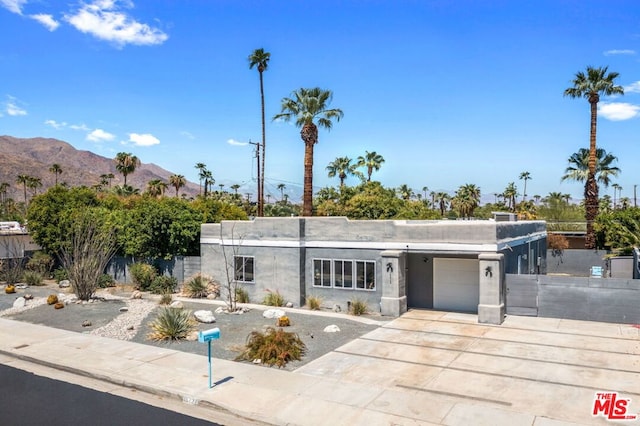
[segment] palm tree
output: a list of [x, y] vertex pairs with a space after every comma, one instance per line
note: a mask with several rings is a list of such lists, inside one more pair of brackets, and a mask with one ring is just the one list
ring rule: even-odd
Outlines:
[[587, 229], [585, 244], [586, 248], [591, 249], [596, 247], [595, 233], [593, 227], [593, 222], [597, 216], [599, 207], [598, 192], [598, 187], [596, 179], [596, 160], [597, 106], [601, 94], [606, 96], [625, 93], [623, 87], [614, 84], [614, 80], [620, 75], [616, 72], [608, 72], [608, 67], [595, 68], [588, 66], [585, 73], [581, 72], [576, 73], [575, 78], [572, 82], [573, 86], [564, 90], [564, 95], [573, 98], [586, 98], [590, 105], [590, 142], [588, 166], [588, 175], [586, 180], [584, 193], [585, 197]]
[[197, 163], [195, 166], [195, 168], [199, 170], [199, 177], [200, 183], [199, 181], [200, 187], [200, 194], [202, 194], [202, 184], [204, 177], [204, 172], [206, 169], [206, 165], [203, 163]]
[[406, 184], [402, 184], [397, 190], [397, 191], [401, 198], [405, 201], [407, 201], [414, 195], [414, 191]]
[[427, 193], [429, 190], [430, 189], [426, 186], [423, 186], [422, 190], [423, 192], [423, 196], [426, 201], [427, 198]]
[[270, 57], [270, 52], [265, 52], [263, 48], [261, 48], [253, 51], [248, 58], [250, 70], [256, 67], [259, 73], [260, 84], [261, 106], [262, 138], [262, 166], [261, 168], [262, 172], [259, 184], [260, 192], [261, 195], [258, 201], [258, 216], [264, 216], [264, 202], [263, 198], [264, 194], [264, 184], [265, 168], [266, 146], [265, 115], [264, 89], [263, 82], [263, 72], [267, 70]]
[[23, 184], [24, 200], [25, 206], [27, 202], [27, 194], [26, 192], [27, 186], [31, 178], [29, 175], [26, 175], [22, 174], [17, 176], [16, 183], [19, 184]]
[[238, 199], [238, 189], [242, 186], [238, 184], [234, 184], [229, 187], [234, 191], [234, 198]]
[[147, 193], [152, 196], [154, 197], [158, 197], [164, 194], [164, 189], [167, 187], [166, 183], [159, 179], [152, 179], [154, 180], [150, 180], [147, 184]]
[[286, 187], [287, 186], [283, 183], [281, 183], [277, 185], [277, 189], [280, 190], [281, 194], [281, 201], [284, 200], [284, 191]]
[[331, 178], [338, 176], [340, 183], [341, 189], [344, 185], [344, 182], [348, 175], [358, 175], [359, 173], [357, 170], [357, 165], [351, 163], [351, 159], [347, 157], [338, 157], [325, 168], [328, 170], [328, 177]]
[[202, 178], [204, 181], [204, 197], [206, 198], [209, 192], [215, 183], [215, 179], [213, 178], [212, 173], [211, 171], [205, 169], [202, 173]]
[[517, 193], [517, 188], [514, 182], [510, 182], [505, 189], [502, 195], [503, 198], [508, 201], [508, 209], [513, 212], [515, 209]]
[[439, 192], [435, 194], [435, 199], [438, 203], [441, 215], [442, 216], [444, 216], [449, 202], [450, 202], [451, 198], [446, 192]]
[[109, 174], [104, 174], [100, 175], [101, 180], [101, 184], [106, 185], [108, 184], [109, 187], [111, 187], [111, 183], [112, 179], [114, 179], [115, 176], [111, 173], [107, 173]]
[[385, 162], [384, 158], [379, 154], [378, 155], [375, 151], [371, 152], [365, 151], [365, 156], [358, 156], [357, 163], [358, 167], [366, 166], [367, 172], [367, 182], [371, 181], [371, 176], [374, 170], [378, 171], [383, 163]]
[[41, 179], [42, 178], [34, 177], [30, 177], [26, 185], [31, 189], [33, 190], [33, 196], [37, 195], [37, 190], [38, 188], [43, 186]]
[[[579, 182], [586, 182], [589, 172], [588, 166], [590, 151], [583, 147], [579, 151], [571, 155], [568, 160], [569, 165], [565, 170], [565, 174], [560, 180], [573, 180]], [[619, 159], [611, 153], [607, 153], [603, 148], [596, 148], [596, 174], [595, 172], [596, 181], [608, 187], [611, 182], [611, 177], [617, 177], [620, 171], [618, 167], [612, 165]]]
[[328, 110], [328, 105], [332, 99], [332, 91], [324, 90], [316, 87], [310, 89], [302, 88], [292, 93], [293, 98], [283, 98], [281, 102], [281, 113], [276, 115], [274, 119], [281, 119], [288, 121], [295, 119], [296, 126], [301, 128], [301, 138], [305, 144], [304, 169], [303, 207], [302, 216], [312, 216], [313, 178], [313, 154], [314, 146], [318, 141], [318, 126], [331, 130], [333, 124], [333, 120], [338, 121], [344, 116], [343, 111], [336, 108]]
[[58, 183], [58, 175], [62, 174], [64, 172], [63, 171], [60, 165], [56, 163], [53, 163], [49, 169], [49, 173], [50, 172], [55, 174], [55, 184], [57, 187]]
[[116, 170], [122, 174], [124, 179], [124, 184], [123, 186], [127, 187], [127, 176], [135, 171], [135, 170], [141, 163], [137, 156], [130, 153], [121, 152], [117, 154], [115, 159], [116, 163]]
[[478, 207], [480, 199], [480, 188], [473, 184], [467, 184], [460, 186], [460, 187], [451, 201], [452, 207], [458, 211], [459, 216], [466, 218], [472, 217], [475, 210]]
[[186, 180], [184, 176], [182, 175], [178, 175], [174, 174], [169, 177], [169, 184], [175, 188], [176, 192], [176, 198], [180, 197], [179, 196], [179, 189], [185, 186], [186, 184]]
[[613, 195], [613, 208], [615, 211], [616, 207], [616, 193], [618, 189], [619, 187], [620, 189], [620, 185], [616, 183], [615, 182], [612, 186], [613, 190], [614, 188]]
[[2, 206], [2, 213], [6, 215], [7, 194], [8, 189], [10, 186], [10, 184], [6, 182], [2, 182], [1, 184], [0, 182], [0, 203]]
[[522, 172], [519, 177], [520, 180], [524, 180], [524, 189], [522, 201], [526, 201], [527, 191], [527, 181], [530, 180], [531, 180], [530, 172], [526, 171], [524, 172]]

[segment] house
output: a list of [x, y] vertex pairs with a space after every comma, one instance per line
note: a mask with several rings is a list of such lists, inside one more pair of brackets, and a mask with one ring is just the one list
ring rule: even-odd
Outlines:
[[296, 305], [304, 305], [307, 296], [320, 296], [327, 307], [339, 306], [346, 311], [350, 302], [356, 298], [366, 302], [371, 310], [379, 310], [382, 315], [399, 316], [410, 307], [478, 313], [479, 322], [498, 324], [502, 323], [506, 310], [505, 273], [530, 274], [546, 272], [546, 225], [544, 221], [448, 220], [425, 221], [411, 220], [349, 220], [343, 217], [292, 217], [288, 218], [257, 218], [251, 221], [226, 221], [216, 224], [203, 224], [201, 231], [201, 271], [224, 284], [228, 277], [244, 286], [252, 301], [261, 301], [268, 291], [277, 291]]

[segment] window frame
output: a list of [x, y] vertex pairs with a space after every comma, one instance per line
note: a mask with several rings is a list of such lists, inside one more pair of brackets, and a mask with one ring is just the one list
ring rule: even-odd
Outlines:
[[[341, 258], [312, 258], [313, 277], [312, 288], [329, 288], [341, 290], [375, 292], [377, 289], [377, 277], [376, 275], [377, 261], [373, 260], [347, 259]], [[344, 286], [346, 276], [350, 276], [345, 271], [345, 264], [351, 264], [351, 270], [350, 279], [351, 287]], [[361, 265], [363, 269], [362, 286], [358, 288], [358, 265]], [[320, 262], [320, 273], [316, 277], [316, 262]], [[329, 285], [324, 285], [327, 274], [329, 277]], [[367, 285], [367, 277], [372, 278], [372, 284]], [[327, 271], [325, 267], [325, 262], [329, 262], [329, 270]], [[342, 271], [337, 271], [338, 267]], [[343, 284], [336, 284], [340, 282]]]
[[[255, 256], [247, 255], [234, 255], [233, 258], [234, 278], [234, 282], [249, 284], [255, 284], [255, 279], [256, 275], [255, 270]], [[251, 259], [251, 270], [250, 272], [252, 277], [250, 281], [246, 279], [248, 271], [246, 269], [248, 264], [247, 259]], [[238, 259], [242, 259], [242, 269], [240, 272], [236, 267]]]

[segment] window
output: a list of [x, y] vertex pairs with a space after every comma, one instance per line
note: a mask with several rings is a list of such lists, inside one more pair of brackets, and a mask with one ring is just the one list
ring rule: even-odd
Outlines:
[[[314, 259], [314, 277], [313, 286], [318, 287], [331, 287], [345, 289], [368, 290], [373, 291], [376, 289], [375, 276], [375, 261], [369, 261]], [[355, 286], [354, 283], [354, 275], [355, 277]]]
[[244, 282], [254, 283], [254, 257], [250, 256], [234, 256], [234, 270], [235, 272], [234, 277], [235, 281]]

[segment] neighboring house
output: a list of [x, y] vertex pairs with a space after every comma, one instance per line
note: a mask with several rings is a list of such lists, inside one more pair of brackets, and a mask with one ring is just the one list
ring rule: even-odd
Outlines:
[[398, 316], [410, 307], [478, 313], [480, 322], [501, 324], [506, 311], [505, 273], [546, 273], [546, 224], [542, 221], [447, 220], [431, 221], [392, 220], [354, 221], [340, 217], [286, 218], [257, 218], [252, 221], [224, 221], [218, 224], [203, 224], [201, 236], [201, 271], [222, 283], [226, 282], [227, 273], [247, 290], [252, 301], [260, 302], [268, 291], [277, 291], [296, 305], [303, 305], [307, 296], [320, 296], [327, 307], [340, 306], [345, 312], [354, 298], [367, 302], [371, 310], [380, 311], [383, 315]]

